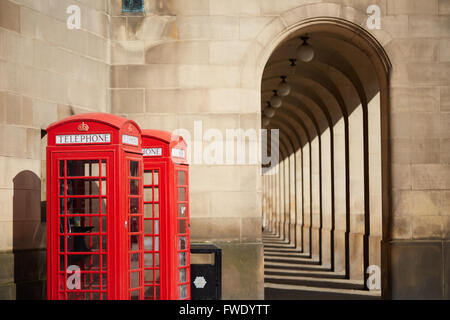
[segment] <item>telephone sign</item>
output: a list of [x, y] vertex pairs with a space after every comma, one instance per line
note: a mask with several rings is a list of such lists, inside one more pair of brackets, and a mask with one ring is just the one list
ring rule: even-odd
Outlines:
[[111, 143], [111, 135], [109, 134], [85, 134], [81, 135], [57, 135], [56, 138], [56, 142], [54, 142], [58, 145], [63, 144], [84, 144], [107, 143]]
[[146, 156], [162, 156], [162, 148], [144, 148], [143, 151], [143, 155]]

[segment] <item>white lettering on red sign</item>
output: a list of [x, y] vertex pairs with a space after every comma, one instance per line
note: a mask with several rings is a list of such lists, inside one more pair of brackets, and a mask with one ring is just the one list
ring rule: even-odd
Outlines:
[[143, 155], [146, 156], [162, 156], [162, 148], [144, 148], [143, 151]]
[[83, 134], [79, 135], [57, 135], [56, 138], [56, 144], [102, 144], [111, 143], [111, 135], [109, 134]]
[[185, 150], [181, 149], [179, 149], [173, 148], [172, 151], [172, 157], [181, 158], [185, 159]]
[[139, 141], [138, 137], [128, 135], [124, 134], [122, 136], [122, 143], [132, 145], [137, 146], [139, 145]]

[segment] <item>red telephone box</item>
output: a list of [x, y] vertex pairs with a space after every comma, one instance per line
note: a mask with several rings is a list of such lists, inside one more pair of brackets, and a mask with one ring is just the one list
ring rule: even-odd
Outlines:
[[189, 219], [189, 170], [186, 157], [187, 153], [187, 146], [182, 137], [173, 136], [168, 132], [152, 130], [142, 130], [142, 142], [144, 161], [144, 280], [145, 299], [158, 300], [179, 300], [190, 299], [190, 242]]
[[136, 123], [121, 117], [108, 114], [94, 113], [74, 116], [52, 124], [48, 129], [47, 166], [47, 282], [48, 299], [57, 300], [101, 300], [144, 299], [143, 254], [143, 162], [141, 142], [141, 131]]

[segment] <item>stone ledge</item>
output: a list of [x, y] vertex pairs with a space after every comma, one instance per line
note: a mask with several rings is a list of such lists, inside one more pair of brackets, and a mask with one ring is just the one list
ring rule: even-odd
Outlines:
[[16, 298], [16, 291], [15, 284], [5, 284], [7, 285], [0, 284], [0, 300], [15, 300]]

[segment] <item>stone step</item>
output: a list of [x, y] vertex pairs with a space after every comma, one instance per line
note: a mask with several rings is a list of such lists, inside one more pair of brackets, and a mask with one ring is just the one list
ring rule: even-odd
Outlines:
[[274, 233], [270, 232], [264, 232], [262, 233], [263, 237], [279, 237], [279, 234]]
[[331, 271], [304, 270], [283, 269], [271, 268], [265, 268], [264, 273], [266, 275], [275, 275], [286, 276], [295, 275], [305, 277], [315, 278], [336, 279], [345, 279], [345, 273], [338, 273]]
[[358, 290], [344, 289], [322, 288], [294, 285], [269, 283], [265, 283], [265, 299], [268, 300], [378, 300], [381, 298], [379, 290], [375, 292], [373, 291]]
[[278, 246], [282, 247], [289, 246], [294, 246], [288, 242], [280, 241], [269, 241], [263, 240], [264, 247], [265, 246]]
[[323, 265], [305, 265], [289, 263], [279, 262], [265, 262], [264, 264], [264, 268], [267, 269], [285, 269], [298, 270], [298, 271], [302, 270], [317, 271], [331, 271], [330, 268], [322, 266]]
[[264, 248], [269, 249], [283, 249], [294, 250], [297, 248], [291, 244], [268, 244], [264, 243]]
[[287, 247], [289, 248], [284, 247], [280, 248], [281, 247], [265, 247], [264, 245], [264, 250], [265, 254], [267, 251], [268, 253], [273, 252], [278, 252], [295, 253], [303, 253], [303, 252], [293, 247]]
[[276, 234], [269, 235], [263, 234], [262, 237], [264, 239], [281, 239], [281, 236], [279, 235], [274, 235]]
[[319, 265], [320, 263], [319, 261], [315, 261], [309, 258], [300, 257], [284, 256], [266, 256], [265, 254], [264, 258], [264, 262], [273, 262], [291, 264], [298, 264], [315, 265]]
[[318, 288], [350, 289], [351, 290], [364, 290], [364, 282], [359, 280], [340, 279], [324, 278], [318, 278], [304, 277], [297, 275], [264, 275], [265, 283], [269, 283], [282, 284], [304, 286]]
[[280, 240], [282, 238], [278, 235], [267, 235], [263, 234], [262, 239], [276, 240]]
[[294, 253], [290, 252], [279, 251], [279, 252], [274, 251], [264, 252], [264, 256], [271, 257], [291, 257], [306, 258], [310, 258], [309, 254], [303, 253], [298, 251]]

